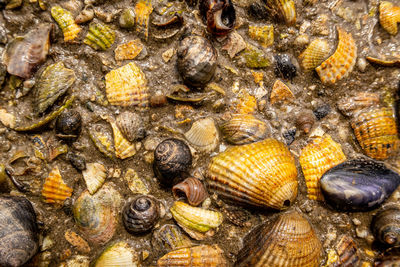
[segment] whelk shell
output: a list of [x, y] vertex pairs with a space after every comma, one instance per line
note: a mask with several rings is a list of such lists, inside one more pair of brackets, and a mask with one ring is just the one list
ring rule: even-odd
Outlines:
[[117, 158], [124, 159], [134, 156], [136, 153], [136, 149], [135, 144], [134, 144], [130, 142], [126, 139], [125, 138], [119, 129], [115, 121], [110, 119], [110, 123], [113, 130], [114, 140], [115, 154]]
[[291, 25], [295, 24], [296, 20], [296, 15], [295, 2], [292, 0], [264, 0], [264, 2], [266, 2], [267, 7], [272, 15], [276, 16], [279, 19], [285, 21], [287, 25]]
[[78, 35], [81, 30], [81, 28], [76, 24], [74, 19], [70, 11], [64, 9], [59, 6], [53, 6], [51, 10], [51, 14], [53, 18], [57, 23], [60, 27], [63, 32], [64, 36], [64, 41], [67, 42], [73, 41]]
[[264, 139], [266, 140], [246, 145], [232, 147], [212, 158], [208, 168], [207, 177], [208, 188], [225, 198], [234, 202], [252, 206], [279, 209], [284, 209], [290, 206], [294, 201], [297, 195], [298, 184], [297, 179], [297, 173], [294, 158], [290, 152], [284, 144], [274, 139]]
[[321, 192], [320, 187], [319, 181], [324, 173], [328, 170], [337, 165], [345, 161], [346, 157], [343, 152], [340, 145], [333, 140], [330, 135], [326, 134], [324, 136], [315, 138], [308, 143], [307, 146], [302, 149], [301, 154], [299, 159], [301, 167], [302, 168], [307, 187], [308, 195], [309, 198], [315, 200], [323, 200], [323, 196]]
[[218, 131], [212, 118], [204, 118], [194, 122], [190, 130], [184, 134], [185, 137], [191, 145], [203, 152], [210, 152], [214, 150], [217, 146], [219, 142], [219, 136]]
[[335, 52], [326, 60], [322, 64], [316, 68], [316, 70], [320, 78], [323, 83], [333, 84], [337, 81], [348, 76], [351, 71], [352, 71], [357, 59], [357, 47], [355, 42], [351, 34], [346, 32], [339, 27], [337, 28], [338, 36], [338, 44]]
[[138, 32], [147, 42], [148, 34], [148, 29], [149, 25], [150, 15], [152, 13], [153, 9], [151, 2], [151, 0], [138, 0], [135, 6], [135, 12], [136, 16], [135, 18], [136, 28], [136, 32]]
[[84, 40], [84, 43], [92, 47], [93, 49], [98, 50], [107, 50], [114, 43], [115, 39], [115, 31], [108, 26], [100, 23], [92, 22], [89, 26], [89, 30]]
[[103, 184], [107, 176], [107, 172], [105, 167], [102, 164], [98, 163], [87, 163], [86, 165], [86, 169], [82, 171], [82, 174], [86, 184], [88, 190], [91, 195], [92, 195], [97, 192], [97, 191]]
[[45, 199], [43, 200], [47, 203], [50, 203], [63, 204], [65, 200], [66, 199], [72, 195], [73, 189], [67, 186], [62, 179], [61, 175], [59, 171], [58, 167], [55, 167], [49, 174], [44, 183], [42, 191], [42, 195]]
[[124, 241], [122, 241], [111, 245], [104, 249], [102, 253], [96, 261], [93, 267], [135, 267], [139, 266], [139, 261], [138, 256], [134, 249], [130, 245]]
[[302, 52], [299, 57], [302, 61], [302, 67], [306, 70], [312, 70], [319, 66], [327, 57], [331, 49], [330, 45], [329, 44], [326, 40], [322, 39], [315, 39], [306, 49], [306, 50]]
[[382, 27], [388, 32], [392, 35], [396, 35], [398, 30], [397, 23], [399, 23], [400, 21], [400, 7], [398, 6], [394, 6], [391, 2], [385, 1], [381, 1], [379, 7], [379, 20]]
[[190, 177], [172, 187], [172, 191], [175, 198], [178, 198], [183, 193], [186, 197], [190, 205], [197, 206], [203, 202], [207, 197], [208, 195], [206, 190], [202, 182], [196, 178]]

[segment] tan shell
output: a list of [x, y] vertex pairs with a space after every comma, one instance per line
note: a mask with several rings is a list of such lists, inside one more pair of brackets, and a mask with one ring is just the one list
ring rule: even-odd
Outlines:
[[385, 1], [381, 1], [379, 7], [379, 20], [381, 25], [386, 31], [392, 35], [396, 35], [398, 31], [397, 23], [399, 23], [400, 21], [400, 7], [398, 6], [394, 6], [391, 2]]
[[136, 149], [135, 144], [134, 144], [130, 142], [126, 139], [125, 138], [122, 133], [119, 129], [115, 121], [111, 120], [110, 119], [110, 123], [113, 130], [114, 140], [115, 154], [117, 158], [124, 159], [134, 156], [136, 153]]
[[299, 57], [302, 61], [302, 67], [306, 70], [312, 70], [319, 66], [327, 57], [331, 49], [330, 45], [329, 44], [326, 40], [322, 39], [315, 39], [302, 53]]
[[91, 195], [92, 195], [97, 192], [97, 191], [103, 184], [107, 176], [107, 172], [105, 167], [102, 164], [98, 163], [86, 163], [86, 168], [82, 173], [84, 179], [88, 190]]
[[127, 242], [121, 241], [106, 247], [102, 253], [96, 261], [93, 267], [139, 267], [139, 261], [138, 256], [134, 248], [130, 246]]
[[249, 28], [249, 34], [250, 38], [251, 38], [260, 42], [260, 43], [263, 47], [267, 47], [273, 45], [274, 41], [274, 29], [273, 25], [263, 25], [259, 26], [255, 25], [250, 25]]
[[212, 118], [204, 118], [194, 122], [190, 130], [184, 134], [185, 137], [191, 145], [203, 152], [210, 152], [214, 150], [217, 146], [219, 142], [219, 136], [218, 131]]
[[353, 97], [349, 97], [351, 98], [346, 97], [340, 100], [339, 100], [337, 105], [339, 109], [343, 114], [347, 116], [351, 116], [355, 114], [357, 112], [361, 110], [372, 106], [376, 106], [379, 105], [380, 101], [379, 95], [377, 93], [359, 92]]
[[271, 92], [270, 99], [270, 103], [273, 104], [274, 104], [281, 101], [285, 102], [285, 103], [295, 99], [295, 97], [293, 93], [287, 85], [281, 81], [282, 80], [277, 79], [274, 84]]
[[65, 200], [66, 199], [72, 195], [73, 189], [67, 186], [62, 179], [61, 175], [59, 171], [58, 167], [55, 167], [49, 174], [44, 183], [42, 191], [42, 195], [44, 198], [44, 202], [49, 203], [63, 204]]

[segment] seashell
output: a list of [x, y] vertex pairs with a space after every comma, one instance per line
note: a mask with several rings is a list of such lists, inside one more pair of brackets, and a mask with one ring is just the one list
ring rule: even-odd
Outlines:
[[398, 267], [400, 263], [400, 249], [398, 248], [391, 248], [386, 251], [383, 254], [379, 255], [377, 259], [375, 259], [374, 266], [377, 267]]
[[47, 56], [50, 45], [49, 37], [51, 29], [51, 24], [39, 24], [37, 27], [30, 31], [24, 36], [16, 38], [7, 45], [3, 57], [3, 62], [7, 67], [8, 73], [26, 79], [30, 78], [35, 68], [45, 60]]
[[133, 248], [129, 244], [124, 241], [120, 241], [105, 248], [99, 257], [95, 262], [94, 267], [135, 267], [139, 266], [139, 259], [137, 254]]
[[184, 134], [187, 141], [197, 149], [203, 152], [210, 152], [214, 150], [218, 146], [219, 140], [219, 136], [218, 131], [212, 118], [204, 118], [194, 122], [190, 130]]
[[237, 113], [242, 114], [246, 114], [255, 113], [257, 110], [257, 100], [254, 96], [249, 94], [249, 92], [245, 89], [239, 90], [237, 102], [236, 100], [235, 102], [236, 106], [234, 109], [236, 114]]
[[135, 39], [135, 40], [125, 43], [122, 44], [117, 47], [115, 51], [115, 60], [119, 61], [122, 60], [127, 60], [136, 58], [141, 52], [142, 51], [144, 47], [143, 45], [140, 41], [140, 39]]
[[319, 66], [326, 59], [330, 52], [331, 48], [329, 44], [326, 40], [322, 39], [316, 39], [300, 54], [299, 58], [301, 59], [302, 63], [302, 67], [306, 70], [312, 70]]
[[76, 200], [73, 207], [74, 218], [77, 225], [88, 241], [98, 244], [104, 244], [112, 238], [115, 232], [118, 218], [117, 214], [122, 201], [121, 195], [114, 188], [113, 183], [105, 183], [95, 194], [91, 195], [88, 191], [84, 191]]
[[274, 29], [273, 25], [265, 25], [261, 26], [253, 25], [249, 25], [249, 37], [253, 39], [260, 42], [260, 43], [263, 47], [267, 47], [273, 45], [274, 41]]
[[341, 149], [341, 145], [333, 140], [330, 135], [326, 134], [310, 141], [302, 150], [299, 159], [300, 163], [306, 183], [308, 192], [308, 198], [315, 200], [323, 200], [323, 196], [321, 192], [319, 182], [322, 176], [326, 171], [339, 164], [345, 161], [346, 157]]
[[341, 79], [347, 77], [352, 70], [356, 62], [357, 56], [357, 47], [351, 33], [348, 33], [341, 29], [342, 28], [337, 27], [338, 35], [338, 44], [335, 52], [326, 60], [319, 66], [315, 69], [323, 83], [332, 84]]
[[400, 58], [396, 57], [389, 59], [382, 59], [369, 56], [367, 56], [366, 59], [371, 63], [379, 66], [390, 67], [400, 67]]
[[51, 14], [53, 18], [57, 23], [61, 29], [63, 33], [65, 42], [70, 42], [76, 39], [81, 29], [76, 23], [70, 11], [64, 9], [59, 6], [55, 6], [51, 8]]
[[296, 21], [296, 15], [295, 2], [292, 0], [264, 0], [265, 3], [266, 1], [267, 10], [268, 8], [270, 14], [274, 15], [277, 19], [284, 21], [285, 21], [286, 25], [294, 25]]
[[122, 213], [122, 220], [127, 231], [132, 234], [137, 234], [144, 233], [152, 229], [158, 221], [160, 214], [159, 208], [159, 204], [151, 197], [144, 195], [137, 195], [133, 200], [128, 202], [125, 206]]
[[260, 141], [266, 138], [270, 134], [270, 130], [265, 122], [257, 119], [256, 117], [250, 114], [238, 114], [233, 116], [229, 121], [222, 124], [220, 128], [225, 140], [230, 143], [236, 145], [241, 145], [255, 142]]
[[223, 221], [223, 215], [219, 212], [191, 206], [183, 202], [179, 201], [175, 201], [173, 206], [169, 209], [178, 225], [184, 230], [193, 238], [197, 240], [202, 240], [209, 236], [213, 235], [214, 231], [213, 230], [221, 225]]
[[72, 152], [67, 152], [66, 156], [67, 160], [69, 160], [72, 166], [76, 169], [80, 171], [82, 171], [86, 169], [86, 162], [85, 158]]
[[125, 111], [118, 115], [116, 119], [116, 123], [118, 127], [126, 139], [131, 142], [143, 139], [146, 135], [145, 125], [141, 116], [135, 113], [129, 111]]
[[371, 228], [374, 235], [379, 242], [388, 246], [392, 247], [396, 247], [400, 245], [400, 205], [396, 204], [392, 204], [387, 206], [383, 208], [374, 216], [371, 224]]
[[165, 140], [158, 144], [154, 152], [154, 164], [153, 169], [155, 174], [158, 178], [161, 183], [165, 185], [172, 185], [175, 178], [179, 178], [188, 171], [191, 166], [192, 162], [192, 156], [189, 148], [186, 143], [181, 140], [173, 138]]
[[124, 159], [134, 156], [136, 153], [136, 149], [135, 144], [132, 143], [125, 139], [122, 133], [119, 129], [115, 121], [111, 120], [109, 121], [113, 130], [114, 140], [115, 154], [117, 158]]
[[225, 205], [220, 208], [221, 211], [228, 220], [228, 221], [237, 226], [238, 226], [242, 227], [246, 225], [246, 223], [250, 218], [249, 213], [245, 210], [241, 208], [232, 206]]
[[194, 35], [189, 35], [180, 41], [177, 51], [177, 62], [178, 70], [185, 84], [195, 87], [202, 87], [210, 81], [215, 73], [217, 57], [217, 53], [210, 41], [203, 37]]
[[89, 257], [85, 256], [78, 255], [74, 255], [65, 262], [63, 262], [58, 266], [61, 267], [89, 267], [90, 265], [90, 261]]
[[160, 267], [174, 266], [177, 267], [193, 267], [197, 266], [199, 267], [203, 266], [212, 267], [227, 267], [228, 264], [224, 256], [223, 250], [217, 245], [202, 245], [189, 248], [185, 248], [173, 251], [167, 254], [160, 258], [157, 262], [157, 266]]
[[335, 248], [339, 257], [338, 261], [333, 264], [332, 267], [347, 266], [358, 266], [360, 259], [358, 254], [358, 250], [355, 242], [353, 239], [346, 235], [344, 235], [340, 240], [336, 246]]
[[296, 75], [297, 70], [296, 66], [292, 63], [290, 56], [286, 54], [281, 54], [283, 55], [276, 55], [274, 56], [275, 60], [275, 65], [274, 70], [276, 76], [292, 80]]
[[380, 103], [380, 99], [378, 94], [374, 93], [363, 92], [359, 92], [353, 97], [347, 98], [343, 98], [339, 100], [337, 105], [339, 110], [345, 115], [348, 116], [352, 116], [357, 112], [361, 110], [369, 107], [378, 105]]
[[149, 102], [150, 100], [150, 106], [153, 107], [162, 107], [166, 105], [168, 101], [167, 97], [164, 95], [153, 95], [152, 97], [151, 95]]
[[199, 9], [202, 17], [207, 26], [207, 30], [212, 34], [218, 36], [222, 36], [228, 34], [234, 28], [236, 20], [236, 14], [234, 6], [230, 0], [200, 0]]
[[124, 9], [123, 9], [119, 18], [119, 23], [120, 27], [127, 29], [133, 28], [135, 24], [135, 13], [133, 9], [131, 8], [126, 8]]
[[287, 85], [281, 81], [282, 80], [277, 79], [274, 84], [271, 93], [270, 98], [270, 102], [272, 105], [278, 102], [282, 101], [285, 103], [290, 102], [295, 99], [295, 97], [293, 93]]
[[265, 68], [271, 65], [271, 61], [270, 57], [265, 54], [264, 51], [258, 48], [257, 47], [247, 43], [246, 48], [241, 54], [245, 62], [247, 67], [252, 68], [257, 68], [255, 69], [261, 68]]
[[[15, 9], [19, 7], [21, 7], [21, 6], [23, 2], [22, 0], [10, 0], [8, 1], [4, 1], [8, 4], [5, 7], [5, 9], [9, 10], [10, 9]], [[4, 4], [4, 2], [1, 3]]]
[[313, 228], [308, 221], [302, 215], [295, 211], [279, 215], [276, 221], [269, 225], [265, 224], [257, 227], [244, 238], [242, 250], [239, 252], [238, 259], [235, 266], [283, 266], [299, 267], [302, 266], [318, 266], [321, 259], [322, 246]]
[[78, 15], [75, 19], [75, 23], [78, 24], [82, 24], [91, 21], [94, 17], [94, 11], [92, 6], [86, 6]]
[[135, 9], [136, 18], [135, 16], [136, 30], [136, 32], [143, 38], [147, 41], [148, 37], [148, 32], [150, 16], [153, 10], [151, 0], [139, 0], [136, 2]]
[[71, 197], [73, 190], [73, 189], [67, 186], [62, 179], [62, 177], [59, 171], [58, 167], [55, 167], [49, 174], [45, 181], [44, 185], [43, 183], [42, 195], [45, 199], [43, 200], [47, 203], [51, 203], [60, 204], [62, 205], [67, 198]]
[[107, 171], [105, 167], [102, 164], [98, 163], [90, 163], [86, 164], [86, 169], [82, 171], [82, 174], [86, 184], [88, 190], [91, 195], [92, 195], [97, 192], [99, 188], [103, 185], [104, 182], [107, 177]]
[[147, 80], [144, 73], [140, 69], [134, 62], [130, 62], [130, 63], [111, 71], [105, 75], [106, 85], [106, 92], [108, 100], [112, 105], [127, 106], [133, 106], [146, 107], [148, 106], [149, 90], [147, 86]]
[[153, 235], [152, 243], [153, 247], [157, 247], [165, 253], [175, 250], [183, 248], [192, 247], [192, 242], [189, 237], [183, 234], [178, 226], [170, 224], [166, 224], [156, 231]]
[[79, 252], [87, 254], [90, 253], [91, 249], [89, 245], [83, 238], [73, 231], [69, 230], [67, 230], [64, 235], [64, 237], [67, 241], [69, 243], [76, 248]]
[[397, 23], [399, 23], [400, 21], [400, 7], [398, 6], [394, 6], [391, 2], [385, 1], [381, 1], [379, 7], [379, 20], [381, 25], [386, 31], [392, 35], [396, 35], [398, 30]]
[[105, 155], [110, 158], [113, 158], [114, 152], [114, 147], [112, 142], [112, 138], [111, 134], [107, 131], [99, 124], [95, 125], [92, 125], [89, 129], [88, 133], [90, 138], [93, 142], [98, 150]]
[[151, 191], [150, 190], [148, 183], [143, 179], [139, 177], [135, 170], [128, 168], [126, 171], [124, 178], [129, 188], [133, 193], [138, 194], [147, 194]]
[[184, 195], [187, 199], [190, 205], [194, 206], [198, 206], [200, 204], [206, 199], [208, 195], [206, 190], [202, 182], [196, 178], [190, 177], [179, 183], [173, 186], [172, 189], [173, 194], [176, 199], [180, 197], [178, 196]]
[[35, 101], [35, 105], [37, 112], [42, 113], [50, 107], [61, 96], [66, 93], [69, 87], [75, 82], [76, 78], [74, 70], [66, 68], [61, 60], [60, 62], [50, 65], [44, 70], [38, 81], [36, 86]]
[[115, 31], [108, 26], [100, 23], [92, 22], [89, 26], [89, 30], [83, 42], [91, 47], [96, 50], [106, 50], [111, 47], [115, 40]]
[[295, 119], [295, 123], [297, 128], [307, 134], [309, 133], [313, 126], [315, 122], [315, 116], [313, 112], [308, 110], [301, 110], [297, 115]]
[[232, 201], [237, 204], [278, 209], [285, 209], [293, 203], [297, 195], [297, 173], [294, 158], [284, 144], [274, 139], [266, 139], [259, 142], [246, 145], [231, 147], [224, 152], [211, 159], [208, 169], [207, 175], [208, 181], [208, 187], [222, 197]]
[[323, 175], [320, 181], [322, 192], [327, 202], [339, 210], [352, 210], [356, 211], [369, 210], [373, 209], [377, 207], [390, 196], [400, 183], [400, 176], [387, 168], [381, 163], [371, 159], [361, 159], [349, 160], [332, 168]]
[[79, 112], [75, 110], [68, 110], [66, 111], [65, 111], [59, 115], [56, 121], [55, 127], [56, 131], [56, 136], [62, 139], [67, 140], [73, 140], [77, 139], [81, 131], [82, 125], [82, 120], [81, 116]]
[[0, 266], [10, 266], [15, 267], [24, 265], [27, 262], [35, 255], [38, 250], [38, 227], [36, 221], [36, 215], [32, 205], [25, 197], [13, 196], [0, 196]]

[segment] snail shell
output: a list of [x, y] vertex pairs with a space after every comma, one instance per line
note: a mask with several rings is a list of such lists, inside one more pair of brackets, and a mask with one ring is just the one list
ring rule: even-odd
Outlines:
[[236, 19], [236, 14], [234, 6], [230, 0], [201, 0], [200, 2], [199, 9], [204, 21], [206, 22], [208, 31], [213, 34], [219, 36], [225, 35], [229, 33], [234, 27]]
[[397, 205], [390, 205], [384, 208], [376, 214], [372, 221], [371, 226], [374, 235], [380, 242], [389, 246], [395, 247], [400, 245], [400, 205], [396, 204]]
[[206, 190], [202, 182], [199, 180], [195, 178], [191, 177], [189, 177], [182, 182], [173, 186], [172, 190], [175, 198], [178, 198], [181, 193], [183, 193], [186, 197], [187, 198], [190, 205], [197, 206], [203, 202], [207, 197], [208, 195]]
[[194, 35], [190, 35], [183, 39], [180, 43], [177, 52], [177, 64], [178, 70], [183, 79], [184, 83], [190, 86], [199, 87], [203, 86], [210, 81], [214, 74], [216, 69], [217, 53], [215, 49], [212, 45], [210, 41], [203, 37]]
[[308, 110], [306, 111], [302, 111], [296, 116], [296, 120], [295, 123], [297, 128], [301, 130], [305, 133], [308, 134], [313, 126], [315, 122], [315, 116], [313, 112]]
[[82, 120], [81, 116], [79, 112], [74, 110], [67, 110], [60, 114], [57, 119], [55, 125], [57, 136], [62, 139], [68, 140], [72, 140], [76, 139], [79, 135], [81, 131], [82, 125]]
[[126, 230], [132, 234], [143, 233], [151, 230], [158, 220], [159, 216], [159, 207], [157, 202], [152, 198], [148, 196], [143, 195], [139, 195], [134, 199], [126, 204], [123, 210], [122, 217], [123, 222]]

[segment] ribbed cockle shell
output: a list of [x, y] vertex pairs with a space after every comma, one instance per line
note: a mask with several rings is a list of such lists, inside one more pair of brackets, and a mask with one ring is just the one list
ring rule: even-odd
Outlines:
[[93, 49], [98, 50], [106, 50], [111, 47], [115, 40], [115, 31], [108, 26], [101, 23], [92, 22], [89, 26], [89, 30], [84, 40], [84, 43], [92, 47]]
[[398, 30], [397, 23], [399, 23], [400, 21], [400, 6], [394, 6], [391, 2], [385, 1], [381, 1], [379, 7], [379, 14], [380, 12], [379, 19], [380, 23], [383, 28], [392, 35], [396, 35]]
[[219, 141], [219, 136], [218, 131], [212, 118], [204, 118], [194, 122], [190, 130], [184, 134], [185, 137], [191, 145], [203, 152], [210, 152], [214, 150], [217, 146]]
[[115, 154], [117, 158], [124, 159], [134, 156], [136, 153], [136, 149], [135, 144], [132, 143], [125, 138], [114, 120], [110, 120], [110, 123], [113, 130], [115, 152]]
[[87, 164], [86, 165], [86, 169], [82, 171], [82, 174], [86, 184], [89, 193], [93, 195], [103, 184], [107, 176], [107, 171], [103, 164], [97, 163], [89, 163]]
[[138, 256], [134, 249], [125, 241], [121, 241], [111, 245], [104, 249], [104, 250], [99, 257], [95, 262], [94, 267], [135, 267], [139, 266], [139, 261]]
[[65, 200], [66, 199], [72, 195], [73, 189], [67, 186], [62, 179], [61, 175], [59, 171], [58, 167], [55, 167], [49, 174], [44, 183], [42, 191], [42, 197], [43, 195], [45, 203], [50, 203], [63, 204]]
[[330, 45], [329, 44], [326, 40], [322, 39], [315, 39], [306, 49], [306, 50], [302, 52], [299, 57], [302, 61], [302, 67], [306, 70], [312, 70], [319, 66], [327, 57], [331, 49]]
[[285, 103], [293, 101], [295, 97], [293, 93], [290, 89], [285, 83], [278, 79], [275, 82], [271, 91], [270, 98], [270, 104], [274, 104], [281, 101]]
[[70, 11], [64, 9], [59, 6], [53, 6], [51, 10], [51, 14], [53, 18], [57, 23], [60, 27], [63, 32], [64, 36], [64, 41], [67, 42], [73, 41], [78, 35], [81, 30], [81, 28], [76, 24], [74, 19]]

